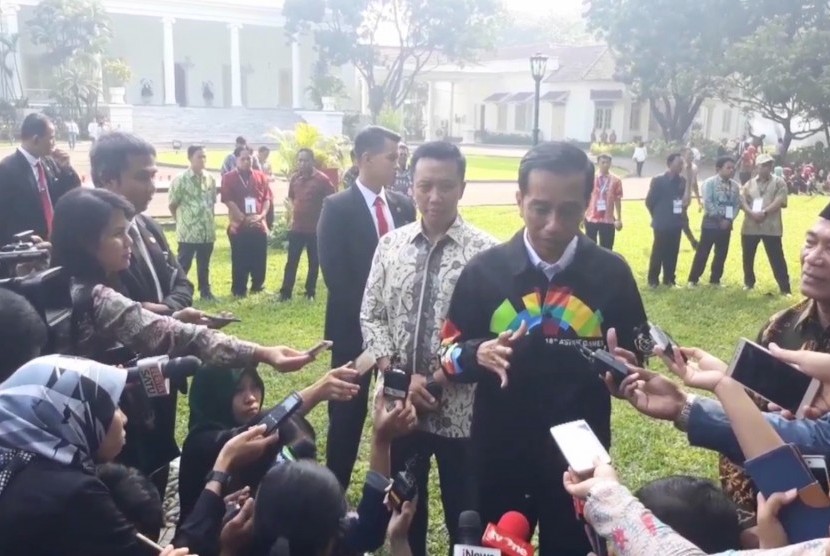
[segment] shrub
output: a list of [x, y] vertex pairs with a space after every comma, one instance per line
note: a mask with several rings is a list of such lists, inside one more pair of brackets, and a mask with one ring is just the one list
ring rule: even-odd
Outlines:
[[520, 133], [512, 133], [494, 132], [483, 130], [482, 131], [476, 132], [477, 140], [482, 143], [486, 144], [509, 145], [519, 145], [523, 146], [528, 145], [532, 145], [532, 135]]
[[292, 208], [290, 200], [286, 198], [283, 203], [283, 212], [276, 212], [273, 226], [269, 236], [269, 244], [272, 249], [280, 251], [287, 249], [288, 243], [288, 232], [290, 231], [292, 222]]
[[349, 159], [350, 142], [345, 136], [327, 136], [323, 134], [315, 127], [307, 123], [300, 123], [291, 131], [276, 131], [269, 135], [278, 142], [279, 146], [275, 156], [275, 171], [280, 172], [287, 179], [296, 172], [296, 166], [297, 152], [304, 147], [314, 150], [316, 163], [319, 169], [331, 168], [341, 170]]
[[609, 155], [613, 157], [630, 158], [633, 154], [635, 148], [635, 144], [631, 143], [603, 144], [595, 143], [590, 145], [590, 153], [596, 156], [603, 154]]

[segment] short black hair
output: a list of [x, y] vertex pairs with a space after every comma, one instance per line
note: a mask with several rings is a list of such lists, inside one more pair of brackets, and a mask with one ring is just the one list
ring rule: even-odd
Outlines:
[[604, 153], [597, 156], [597, 162], [602, 162], [600, 161], [606, 160], [610, 162], [612, 161], [612, 156], [609, 154]]
[[120, 179], [122, 173], [128, 169], [130, 156], [156, 156], [156, 150], [150, 143], [134, 134], [116, 131], [102, 135], [95, 143], [90, 152], [90, 159], [92, 179], [95, 186], [99, 188], [104, 187], [109, 181]]
[[530, 149], [521, 160], [519, 167], [519, 174], [518, 178], [519, 188], [522, 193], [527, 193], [530, 173], [536, 170], [543, 170], [559, 175], [585, 174], [584, 198], [587, 205], [593, 190], [593, 185], [595, 168], [583, 150], [569, 143], [563, 142], [543, 142]]
[[158, 490], [149, 478], [136, 469], [115, 463], [107, 463], [96, 466], [96, 474], [98, 478], [107, 488], [116, 507], [136, 530], [140, 533], [151, 538], [157, 538], [158, 534], [164, 525], [164, 515], [162, 503]]
[[741, 549], [740, 539], [741, 531], [737, 507], [725, 493], [709, 480], [688, 476], [671, 476], [656, 480], [641, 487], [635, 495], [645, 507], [651, 511], [658, 519], [673, 529], [687, 540], [701, 548], [707, 554]]
[[424, 143], [417, 148], [411, 158], [410, 167], [413, 174], [419, 160], [424, 159], [430, 159], [442, 161], [452, 161], [456, 163], [461, 181], [464, 181], [466, 172], [466, 158], [455, 144], [447, 141], [433, 141]]
[[200, 151], [204, 150], [204, 146], [200, 145], [190, 145], [187, 150], [187, 156], [189, 160], [199, 151]]
[[247, 140], [242, 136], [238, 136], [235, 141], [235, 144], [239, 146], [240, 145], [247, 145]]
[[723, 157], [719, 157], [716, 161], [716, 165], [715, 165], [717, 170], [721, 170], [726, 164], [730, 162], [734, 163], [736, 162], [734, 158], [730, 156], [721, 156]]
[[357, 159], [361, 158], [364, 153], [376, 154], [381, 151], [386, 141], [389, 140], [396, 143], [400, 142], [401, 136], [394, 132], [386, 128], [379, 126], [369, 126], [358, 133], [354, 142], [354, 149]]
[[64, 267], [69, 276], [88, 283], [100, 283], [105, 278], [104, 271], [93, 254], [89, 250], [89, 245], [97, 245], [114, 212], [118, 210], [122, 210], [129, 221], [136, 214], [133, 205], [122, 196], [105, 189], [96, 189], [76, 188], [60, 198], [55, 207], [51, 240], [53, 265]]
[[0, 384], [4, 381], [20, 367], [24, 364], [40, 355], [48, 340], [48, 331], [45, 323], [32, 304], [24, 297], [6, 288], [0, 288]]
[[669, 154], [667, 158], [667, 166], [670, 166], [677, 158], [681, 157], [681, 154], [677, 152], [672, 152], [674, 153]]
[[24, 119], [21, 126], [21, 137], [24, 141], [36, 137], [41, 137], [45, 136], [51, 121], [47, 116], [41, 113], [29, 113]]
[[247, 150], [247, 147], [243, 145], [239, 145], [241, 146], [237, 146], [234, 150], [233, 153], [235, 157], [239, 157], [240, 156], [242, 152]]
[[258, 152], [263, 153], [270, 153], [270, 148], [264, 145], [258, 148]]
[[315, 154], [314, 152], [311, 148], [305, 147], [298, 149], [297, 154], [298, 157], [300, 153], [306, 152], [310, 154], [313, 161], [315, 158]]

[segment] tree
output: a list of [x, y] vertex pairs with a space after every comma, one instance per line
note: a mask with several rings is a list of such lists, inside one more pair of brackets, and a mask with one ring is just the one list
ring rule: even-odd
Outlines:
[[633, 93], [643, 100], [649, 100], [652, 113], [661, 128], [665, 141], [681, 141], [689, 129], [703, 102], [718, 93], [729, 70], [727, 55], [735, 39], [744, 32], [744, 4], [735, 0], [696, 0], [692, 2], [679, 2], [675, 0], [591, 0], [587, 15], [589, 24], [610, 46], [615, 54], [618, 79], [629, 85]]
[[494, 0], [285, 0], [283, 10], [289, 35], [295, 38], [301, 33], [313, 31], [320, 56], [335, 67], [351, 63], [365, 80], [369, 90], [370, 110], [374, 120], [386, 104], [397, 110], [407, 97], [416, 78], [428, 65], [443, 62], [463, 63], [474, 60], [479, 53], [492, 47], [501, 11], [501, 1]]
[[86, 120], [94, 118], [102, 85], [99, 79], [100, 59], [112, 37], [110, 19], [98, 0], [43, 0], [35, 8], [33, 18], [27, 22], [30, 29], [33, 43], [45, 47], [41, 63], [56, 68], [51, 95], [70, 116]]
[[566, 45], [579, 45], [593, 42], [591, 37], [586, 28], [584, 20], [577, 16], [570, 16], [555, 10], [546, 15], [532, 14], [524, 14], [514, 15], [505, 21], [509, 22], [502, 27], [498, 36], [498, 45], [503, 46], [521, 46], [534, 42], [547, 41], [553, 44]]

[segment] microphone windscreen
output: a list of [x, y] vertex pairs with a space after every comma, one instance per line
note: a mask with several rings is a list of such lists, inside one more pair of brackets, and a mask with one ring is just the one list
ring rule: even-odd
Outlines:
[[194, 356], [187, 356], [185, 357], [172, 359], [164, 365], [164, 376], [171, 378], [186, 378], [195, 374], [202, 365], [202, 361], [198, 358]]
[[513, 537], [529, 541], [531, 537], [531, 528], [528, 520], [522, 513], [515, 511], [509, 511], [502, 516], [498, 523], [499, 530]]
[[457, 535], [457, 540], [458, 544], [475, 545], [479, 544], [483, 531], [480, 517], [477, 511], [468, 510], [461, 512], [459, 517]]

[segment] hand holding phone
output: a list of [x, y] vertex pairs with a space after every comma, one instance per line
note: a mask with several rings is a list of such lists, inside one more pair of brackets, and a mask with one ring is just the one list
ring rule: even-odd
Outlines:
[[610, 463], [611, 459], [607, 451], [596, 436], [585, 420], [578, 420], [552, 427], [550, 431], [553, 438], [571, 469], [581, 477], [594, 471], [595, 462]]
[[680, 353], [683, 361], [687, 363], [687, 358], [680, 350], [678, 345], [671, 337], [671, 336], [658, 326], [651, 323], [649, 323], [649, 334], [656, 347], [660, 348], [665, 355], [672, 360], [676, 358], [675, 353]]
[[303, 399], [297, 392], [293, 392], [267, 413], [259, 423], [266, 425], [265, 435], [268, 436], [272, 434], [289, 418], [300, 409], [303, 403]]
[[311, 348], [306, 351], [307, 354], [315, 358], [331, 348], [333, 344], [333, 342], [327, 340], [323, 340]]

